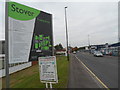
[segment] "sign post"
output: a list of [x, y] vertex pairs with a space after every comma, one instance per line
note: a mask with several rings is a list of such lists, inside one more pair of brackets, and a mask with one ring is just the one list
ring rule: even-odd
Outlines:
[[48, 83], [46, 83], [46, 88], [48, 88]]
[[50, 88], [52, 88], [52, 83], [50, 81]]
[[8, 21], [8, 0], [6, 0], [5, 5], [5, 64], [6, 78], [6, 88], [9, 88], [9, 38], [8, 25], [9, 24]]

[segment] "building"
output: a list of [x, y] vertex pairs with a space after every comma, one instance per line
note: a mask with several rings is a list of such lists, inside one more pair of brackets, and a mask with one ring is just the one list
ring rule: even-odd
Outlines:
[[64, 49], [60, 50], [58, 50], [56, 51], [56, 55], [66, 55], [66, 50]]
[[91, 49], [90, 47], [91, 51], [92, 54], [94, 51], [100, 51], [105, 55], [106, 55], [118, 56], [119, 51], [118, 53], [119, 50], [118, 50], [120, 47], [120, 42], [117, 43], [111, 44], [105, 43], [107, 44], [95, 45], [91, 45]]

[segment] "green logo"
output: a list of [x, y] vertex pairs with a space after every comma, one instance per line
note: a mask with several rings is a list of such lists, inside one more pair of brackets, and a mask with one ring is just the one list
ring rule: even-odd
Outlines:
[[22, 21], [29, 20], [36, 18], [40, 13], [40, 11], [36, 9], [23, 5], [15, 2], [8, 2], [8, 15], [13, 18], [19, 20], [24, 20]]
[[35, 35], [35, 43], [34, 48], [36, 49], [45, 50], [49, 50], [50, 46], [51, 48], [52, 46], [50, 43], [50, 36], [39, 35]]

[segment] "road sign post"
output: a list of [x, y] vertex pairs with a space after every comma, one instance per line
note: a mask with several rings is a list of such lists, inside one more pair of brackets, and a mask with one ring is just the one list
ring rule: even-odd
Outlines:
[[50, 88], [52, 88], [52, 83], [50, 81]]
[[6, 78], [6, 88], [9, 88], [9, 38], [8, 25], [9, 24], [8, 21], [8, 0], [6, 0], [5, 5], [5, 64]]

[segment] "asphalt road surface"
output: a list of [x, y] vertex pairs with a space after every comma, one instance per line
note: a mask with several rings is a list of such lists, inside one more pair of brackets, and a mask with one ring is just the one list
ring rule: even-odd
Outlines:
[[95, 77], [91, 77], [93, 76], [89, 73], [88, 72], [85, 68], [79, 60], [78, 62], [78, 60], [73, 53], [72, 55], [71, 53], [70, 58], [70, 69], [69, 73], [70, 71], [69, 75], [68, 88], [105, 88], [103, 87], [102, 87], [100, 83], [97, 81], [95, 81], [97, 80], [93, 78]]
[[112, 56], [95, 57], [93, 55], [86, 52], [80, 52], [75, 55], [91, 70], [108, 88], [118, 88], [118, 57]]

